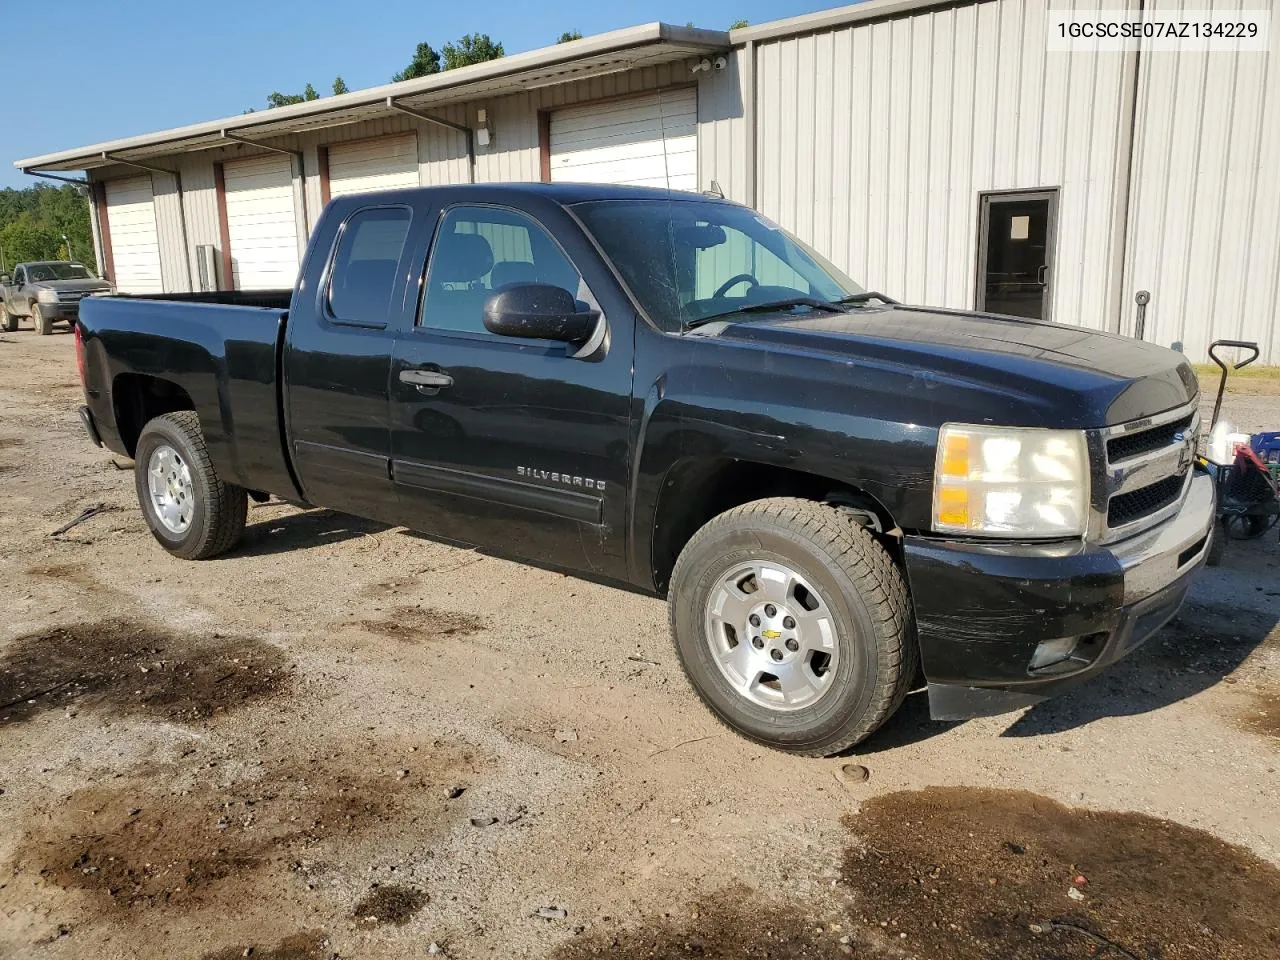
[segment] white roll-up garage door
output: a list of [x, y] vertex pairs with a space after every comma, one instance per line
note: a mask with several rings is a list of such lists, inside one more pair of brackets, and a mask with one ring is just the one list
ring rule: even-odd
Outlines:
[[120, 292], [142, 294], [163, 292], [163, 284], [158, 235], [154, 208], [152, 183], [149, 175], [144, 177], [108, 181], [105, 185], [108, 224], [116, 286]]
[[612, 183], [689, 190], [697, 190], [697, 112], [696, 89], [691, 87], [554, 111], [550, 123], [550, 170], [552, 182]]
[[377, 190], [420, 186], [417, 141], [415, 134], [408, 134], [333, 145], [329, 147], [329, 185], [331, 197]]
[[239, 290], [285, 289], [294, 286], [299, 260], [291, 160], [287, 156], [272, 154], [267, 156], [229, 162], [224, 165], [225, 200], [235, 288]]

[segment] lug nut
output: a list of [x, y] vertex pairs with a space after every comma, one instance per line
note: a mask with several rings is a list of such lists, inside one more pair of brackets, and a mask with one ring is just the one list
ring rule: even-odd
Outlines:
[[761, 621], [759, 616], [756, 614], [752, 614], [749, 618], [749, 622], [752, 626], [756, 627], [760, 626]]
[[797, 641], [794, 638], [786, 640], [785, 645], [788, 650], [792, 652], [798, 651], [799, 645]]
[[796, 622], [794, 618], [790, 616], [786, 616], [783, 621], [783, 625], [785, 629], [794, 629], [796, 625]]
[[757, 649], [763, 649], [764, 644], [763, 639], [759, 636], [757, 636], [752, 639], [752, 645]]
[[765, 612], [768, 617], [772, 617], [776, 616], [776, 607], [771, 604], [767, 604], [765, 608]]
[[770, 650], [770, 655], [774, 661], [781, 661], [784, 656], [782, 652], [775, 648]]

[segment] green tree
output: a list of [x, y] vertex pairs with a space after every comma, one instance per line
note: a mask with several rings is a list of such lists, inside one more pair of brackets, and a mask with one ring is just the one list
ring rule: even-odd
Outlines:
[[58, 259], [63, 245], [59, 236], [47, 224], [40, 222], [31, 212], [24, 212], [0, 230], [0, 248], [3, 252], [7, 270], [20, 261]]
[[70, 243], [72, 256], [92, 267], [95, 261], [88, 200], [80, 188], [70, 185], [55, 187], [43, 183], [23, 190], [11, 189], [0, 190], [0, 249], [6, 270], [22, 260], [67, 257], [63, 234]]
[[580, 31], [576, 30], [562, 32], [556, 42], [559, 43], [563, 43], [570, 42], [575, 40], [582, 39], [583, 35]]
[[319, 99], [319, 94], [311, 83], [307, 83], [304, 90], [303, 99], [306, 102], [314, 101]]
[[505, 56], [502, 43], [494, 43], [488, 34], [466, 34], [456, 43], [447, 43], [442, 50], [443, 68], [447, 70], [497, 59]]
[[270, 93], [267, 97], [268, 108], [276, 108], [300, 103], [304, 102], [306, 98], [301, 94], [284, 94], [277, 91]]
[[441, 71], [441, 55], [429, 44], [424, 42], [418, 44], [413, 57], [409, 64], [401, 71], [392, 76], [392, 82], [399, 82], [435, 74]]
[[350, 92], [348, 87], [342, 77], [340, 75], [335, 78], [332, 87], [332, 91], [334, 95], [340, 95]]
[[738, 19], [731, 24], [729, 28], [731, 30], [746, 28], [749, 24], [749, 21], [745, 19]]

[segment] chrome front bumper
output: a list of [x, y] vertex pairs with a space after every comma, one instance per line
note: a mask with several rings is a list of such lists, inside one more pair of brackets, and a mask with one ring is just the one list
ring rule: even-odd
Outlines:
[[1216, 509], [1216, 490], [1212, 479], [1206, 472], [1196, 470], [1180, 508], [1172, 518], [1158, 526], [1110, 546], [1124, 573], [1124, 604], [1128, 606], [1156, 594], [1202, 565], [1210, 548]]

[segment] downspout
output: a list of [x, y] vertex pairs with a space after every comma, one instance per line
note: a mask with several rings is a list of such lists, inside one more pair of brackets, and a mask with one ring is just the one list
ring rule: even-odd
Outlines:
[[184, 196], [180, 171], [138, 161], [130, 160], [103, 150], [101, 154], [102, 159], [154, 173], [162, 173], [170, 175], [174, 178], [177, 192], [181, 235], [184, 256], [183, 261], [186, 278], [187, 292], [194, 292], [192, 264], [192, 254], [189, 246]]
[[219, 132], [222, 138], [237, 143], [288, 156], [297, 160], [299, 176], [301, 183], [301, 195], [303, 222], [308, 234], [311, 227], [307, 200], [306, 177], [305, 164], [303, 151], [276, 146], [253, 140], [231, 132], [225, 128]]
[[424, 113], [397, 102], [393, 96], [388, 96], [385, 101], [388, 108], [423, 121], [439, 125], [463, 134], [465, 138], [468, 164], [468, 183], [475, 183], [476, 169], [476, 158], [474, 144], [474, 132], [470, 127]]
[[80, 179], [39, 172], [24, 168], [22, 172], [27, 175], [61, 182], [81, 186], [88, 186], [90, 182], [86, 179]]
[[[1124, 177], [1116, 177], [1123, 195], [1117, 198], [1117, 205], [1120, 209], [1117, 220], [1118, 250], [1113, 259], [1113, 269], [1117, 282], [1108, 311], [1111, 316], [1111, 333], [1122, 334], [1124, 324], [1123, 319], [1125, 308], [1124, 293], [1127, 280], [1126, 271], [1129, 259], [1129, 230], [1133, 215], [1133, 181], [1136, 145], [1136, 130], [1138, 115], [1138, 89], [1140, 81], [1141, 57], [1141, 39], [1133, 55], [1133, 64], [1126, 92], [1129, 99], [1129, 113], [1124, 158]], [[1140, 19], [1145, 12], [1145, 0], [1137, 0]]]
[[747, 40], [742, 52], [743, 85], [745, 89], [745, 101], [743, 105], [743, 118], [746, 138], [744, 160], [744, 186], [746, 201], [751, 208], [758, 209], [756, 190], [757, 175], [756, 164], [757, 145], [756, 126], [756, 101], [757, 93], [755, 59], [755, 41]]

